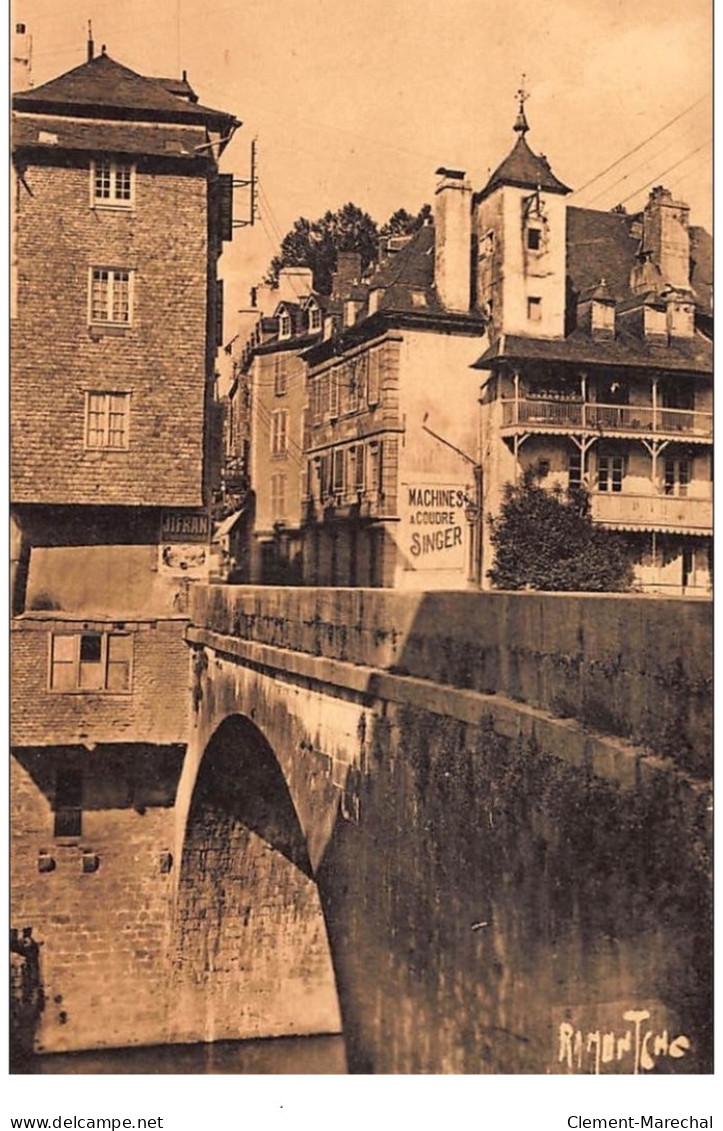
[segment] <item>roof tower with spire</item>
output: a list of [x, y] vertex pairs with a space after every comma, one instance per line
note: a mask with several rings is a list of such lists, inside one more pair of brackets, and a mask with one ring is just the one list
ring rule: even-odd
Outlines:
[[492, 174], [484, 188], [478, 193], [476, 199], [481, 200], [487, 197], [496, 189], [504, 185], [526, 189], [545, 191], [564, 195], [572, 190], [560, 181], [552, 171], [545, 155], [535, 155], [527, 143], [525, 136], [529, 129], [524, 107], [529, 95], [525, 89], [523, 80], [516, 96], [518, 100], [518, 113], [513, 128], [518, 135], [517, 141], [509, 154]]

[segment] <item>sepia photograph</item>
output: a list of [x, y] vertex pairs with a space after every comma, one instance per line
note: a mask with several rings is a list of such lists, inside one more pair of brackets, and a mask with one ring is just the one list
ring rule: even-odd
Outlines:
[[[700, 1077], [713, 1073], [712, 763], [713, 759], [713, 0], [537, 0], [311, 0], [294, 6], [277, 0], [13, 0], [9, 19], [10, 725], [10, 1076], [351, 1076]], [[645, 1087], [628, 1122], [584, 1122], [604, 1108], [560, 1117], [559, 1127], [713, 1128], [708, 1102], [655, 1105]], [[49, 1090], [17, 1081], [11, 1127], [72, 1126], [40, 1121]], [[124, 1127], [171, 1129], [152, 1104], [137, 1103]]]

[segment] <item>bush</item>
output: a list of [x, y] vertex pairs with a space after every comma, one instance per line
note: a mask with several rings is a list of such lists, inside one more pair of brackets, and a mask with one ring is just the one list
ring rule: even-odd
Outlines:
[[581, 487], [565, 491], [558, 486], [548, 490], [540, 485], [537, 471], [528, 468], [518, 484], [506, 484], [499, 516], [489, 518], [495, 555], [494, 564], [487, 574], [496, 588], [512, 590], [529, 589], [547, 591], [626, 591], [633, 582], [632, 552], [625, 540], [615, 533], [597, 525], [592, 521], [588, 492]]

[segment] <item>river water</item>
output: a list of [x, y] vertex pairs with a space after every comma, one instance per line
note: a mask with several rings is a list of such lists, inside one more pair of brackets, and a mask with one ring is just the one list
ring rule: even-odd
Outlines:
[[347, 1070], [343, 1038], [339, 1035], [242, 1041], [227, 1041], [207, 1044], [158, 1046], [35, 1056], [22, 1071], [33, 1074], [344, 1074]]

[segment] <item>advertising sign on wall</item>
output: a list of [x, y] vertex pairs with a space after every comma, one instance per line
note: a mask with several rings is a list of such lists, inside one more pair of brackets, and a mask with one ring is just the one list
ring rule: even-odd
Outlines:
[[422, 480], [401, 484], [400, 514], [402, 523], [401, 538], [407, 570], [465, 570], [468, 527], [465, 510], [470, 501], [468, 489], [460, 483], [433, 483]]

